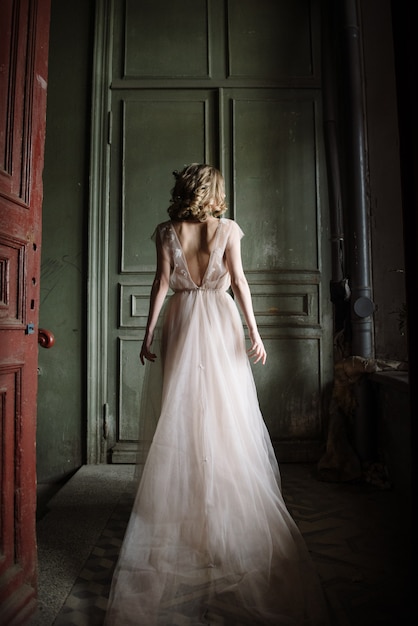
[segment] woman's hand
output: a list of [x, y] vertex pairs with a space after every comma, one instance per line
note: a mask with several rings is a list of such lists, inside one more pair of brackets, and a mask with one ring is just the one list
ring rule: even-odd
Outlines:
[[153, 334], [149, 333], [146, 333], [142, 345], [140, 353], [140, 361], [144, 366], [144, 359], [154, 362], [158, 356], [151, 352], [151, 347], [153, 339]]
[[253, 363], [255, 364], [261, 361], [264, 366], [266, 361], [267, 355], [263, 342], [258, 332], [254, 332], [250, 334], [251, 346], [247, 353], [250, 359], [254, 359]]

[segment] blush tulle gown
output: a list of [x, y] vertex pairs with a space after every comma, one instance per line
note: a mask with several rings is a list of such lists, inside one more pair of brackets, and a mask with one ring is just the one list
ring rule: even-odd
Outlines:
[[291, 625], [296, 626], [319, 626], [327, 623], [321, 587], [303, 539], [288, 511], [281, 495], [279, 470], [270, 439], [260, 411], [252, 373], [247, 354], [242, 323], [236, 304], [228, 292], [230, 277], [223, 259], [228, 238], [243, 236], [235, 221], [221, 218], [217, 227], [216, 240], [202, 284], [199, 288], [191, 279], [178, 237], [171, 222], [160, 223], [155, 233], [170, 256], [172, 268], [170, 286], [174, 293], [169, 299], [163, 314], [160, 361], [164, 371], [159, 419], [146, 462], [112, 582], [105, 624], [123, 626], [137, 625], [182, 626], [214, 625], [233, 626]]

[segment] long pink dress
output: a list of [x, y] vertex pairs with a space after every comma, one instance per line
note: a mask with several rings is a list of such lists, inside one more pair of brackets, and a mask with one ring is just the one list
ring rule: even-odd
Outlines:
[[172, 268], [170, 286], [173, 291], [164, 312], [162, 335], [163, 384], [160, 416], [144, 469], [112, 583], [106, 622], [107, 626], [152, 625], [171, 626], [200, 625], [249, 626], [274, 625], [317, 626], [327, 623], [321, 587], [303, 539], [286, 507], [281, 494], [279, 469], [262, 415], [246, 350], [242, 323], [236, 304], [228, 292], [230, 276], [223, 259], [228, 239], [244, 235], [236, 222], [221, 217], [216, 234], [216, 240], [201, 287], [192, 282], [178, 236], [171, 222], [160, 224], [155, 231], [170, 256]]

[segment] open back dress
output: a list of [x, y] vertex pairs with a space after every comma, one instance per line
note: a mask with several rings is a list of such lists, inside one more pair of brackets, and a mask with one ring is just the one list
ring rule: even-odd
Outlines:
[[191, 278], [179, 238], [171, 221], [160, 224], [155, 232], [169, 256], [171, 265], [170, 287], [174, 293], [169, 298], [162, 315], [161, 360], [163, 371], [161, 409], [112, 582], [106, 621], [107, 625], [185, 626], [190, 625], [259, 626], [272, 625], [317, 626], [327, 623], [321, 586], [304, 541], [285, 504], [281, 493], [279, 469], [268, 432], [261, 414], [252, 372], [246, 350], [243, 326], [236, 304], [229, 293], [230, 277], [225, 259], [225, 250], [230, 238], [241, 238], [243, 234], [236, 222], [220, 217], [207, 268], [201, 286], [196, 285]]

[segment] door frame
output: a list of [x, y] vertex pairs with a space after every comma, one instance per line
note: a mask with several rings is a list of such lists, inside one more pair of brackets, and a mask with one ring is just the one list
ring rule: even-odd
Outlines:
[[107, 307], [101, 305], [108, 300], [108, 268], [109, 214], [111, 110], [111, 68], [112, 60], [111, 47], [113, 28], [113, 0], [96, 0], [92, 95], [90, 171], [88, 234], [87, 320], [87, 464], [106, 463], [107, 411], [107, 366], [108, 322]]
[[111, 142], [112, 128], [111, 108], [112, 68], [113, 56], [114, 0], [97, 0], [96, 5], [92, 97], [90, 175], [88, 233], [87, 347], [87, 463], [105, 463], [109, 461], [107, 446], [108, 431], [111, 430], [108, 400], [108, 386], [107, 375], [109, 335], [107, 302], [109, 298], [109, 245]]

